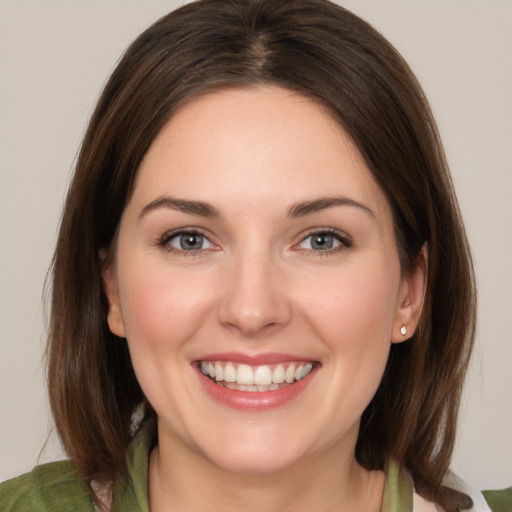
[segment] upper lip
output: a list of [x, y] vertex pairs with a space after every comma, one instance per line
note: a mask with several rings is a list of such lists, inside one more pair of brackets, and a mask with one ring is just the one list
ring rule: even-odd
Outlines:
[[301, 356], [296, 354], [284, 353], [269, 353], [251, 354], [236, 352], [225, 352], [223, 353], [211, 353], [197, 358], [196, 361], [228, 361], [253, 366], [277, 364], [285, 362], [314, 362], [315, 360], [308, 357]]

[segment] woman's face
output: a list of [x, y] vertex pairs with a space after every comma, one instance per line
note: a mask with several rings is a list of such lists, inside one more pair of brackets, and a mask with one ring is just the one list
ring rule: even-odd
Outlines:
[[407, 323], [409, 336], [415, 328], [422, 294], [422, 273], [402, 278], [389, 204], [353, 143], [325, 111], [309, 99], [278, 87], [222, 90], [196, 98], [181, 109], [162, 130], [142, 161], [132, 196], [122, 216], [114, 264], [104, 274], [110, 307], [108, 318], [111, 331], [127, 339], [135, 372], [143, 391], [158, 414], [160, 450], [184, 454], [229, 470], [253, 473], [279, 471], [297, 464], [339, 459], [339, 455], [353, 454], [360, 418], [381, 380], [391, 343], [405, 340], [399, 329]]

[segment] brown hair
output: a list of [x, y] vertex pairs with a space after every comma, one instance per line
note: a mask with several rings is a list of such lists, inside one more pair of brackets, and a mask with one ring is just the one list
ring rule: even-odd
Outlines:
[[366, 22], [328, 0], [201, 0], [184, 6], [156, 22], [130, 45], [104, 89], [84, 139], [67, 198], [52, 268], [52, 303], [48, 348], [48, 378], [52, 410], [61, 440], [86, 481], [113, 482], [125, 471], [125, 452], [134, 434], [133, 411], [141, 411], [144, 421], [155, 417], [134, 376], [126, 343], [109, 332], [106, 320], [107, 305], [103, 290], [101, 254], [111, 254], [120, 217], [130, 195], [139, 164], [157, 134], [177, 109], [195, 95], [225, 86], [279, 85], [296, 91], [324, 105], [351, 136], [392, 206], [403, 272], [413, 271], [421, 247], [427, 241], [429, 256], [425, 306], [419, 328], [410, 342], [393, 345], [382, 383], [363, 416], [355, 456], [366, 469], [382, 469], [388, 459], [394, 459], [410, 470], [419, 493], [450, 511], [469, 506], [471, 499], [442, 485], [453, 449], [461, 390], [474, 338], [475, 293], [471, 258], [439, 136], [427, 102], [413, 74], [396, 50]]

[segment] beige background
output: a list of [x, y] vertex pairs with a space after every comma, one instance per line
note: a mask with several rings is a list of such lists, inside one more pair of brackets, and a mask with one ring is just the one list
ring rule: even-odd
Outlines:
[[[30, 469], [36, 463], [50, 425], [41, 362], [44, 333], [41, 301], [43, 280], [51, 258], [61, 206], [72, 167], [88, 117], [104, 81], [127, 44], [150, 23], [181, 2], [129, 0], [0, 0], [0, 229], [2, 246], [0, 269], [0, 481]], [[480, 488], [512, 485], [512, 263], [512, 99], [512, 0], [350, 0], [340, 1], [380, 29], [402, 52], [423, 84], [438, 119], [474, 253], [479, 286], [479, 315], [478, 344], [466, 387], [454, 467], [458, 473]], [[62, 456], [53, 436], [40, 460], [45, 461]]]

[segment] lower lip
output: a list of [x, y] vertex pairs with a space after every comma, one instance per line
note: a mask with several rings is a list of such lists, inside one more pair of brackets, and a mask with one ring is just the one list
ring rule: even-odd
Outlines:
[[205, 376], [198, 370], [200, 380], [206, 391], [210, 396], [223, 405], [236, 409], [243, 410], [264, 410], [276, 408], [282, 406], [298, 397], [306, 388], [316, 372], [319, 368], [315, 366], [307, 376], [293, 384], [271, 391], [260, 392], [256, 391], [254, 392], [234, 390], [217, 384]]

